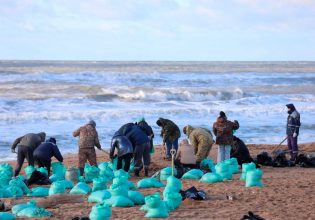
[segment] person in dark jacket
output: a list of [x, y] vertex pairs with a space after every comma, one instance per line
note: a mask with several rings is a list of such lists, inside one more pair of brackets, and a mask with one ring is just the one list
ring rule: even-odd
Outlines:
[[48, 176], [50, 176], [51, 158], [54, 157], [60, 162], [63, 162], [63, 157], [60, 152], [57, 145], [56, 144], [56, 139], [52, 137], [45, 142], [41, 144], [35, 149], [33, 154], [35, 162], [36, 163], [37, 163], [39, 167], [46, 167], [48, 172]]
[[122, 135], [118, 132], [116, 132], [113, 137], [111, 143], [110, 156], [111, 160], [115, 158], [114, 153], [115, 153], [115, 149], [117, 149], [117, 170], [121, 169], [122, 167], [122, 163], [124, 160], [124, 169], [127, 173], [129, 171], [130, 167], [130, 163], [133, 156], [133, 148], [132, 144], [127, 137]]
[[218, 144], [219, 145], [218, 150], [217, 163], [230, 158], [231, 145], [233, 144], [233, 131], [238, 129], [239, 128], [239, 124], [236, 120], [233, 122], [229, 121], [223, 111], [221, 111], [219, 116], [216, 121], [213, 125], [213, 131], [216, 137], [216, 144]]
[[134, 169], [135, 175], [138, 176], [144, 165], [145, 176], [149, 176], [150, 155], [150, 141], [148, 137], [144, 131], [137, 125], [133, 125], [128, 131], [128, 133], [124, 134], [130, 141], [132, 143], [134, 151], [134, 158], [135, 162]]
[[286, 132], [287, 138], [287, 142], [288, 148], [290, 151], [291, 159], [289, 160], [295, 161], [297, 157], [298, 153], [298, 146], [297, 142], [298, 142], [299, 129], [301, 125], [300, 120], [300, 115], [293, 104], [287, 104], [288, 113], [287, 122]]
[[241, 164], [246, 163], [254, 162], [254, 161], [250, 155], [249, 151], [247, 147], [243, 141], [237, 137], [235, 136], [233, 136], [233, 142], [230, 155], [231, 159], [233, 157], [237, 159], [239, 165], [243, 165]]
[[19, 173], [21, 169], [25, 159], [26, 158], [28, 162], [28, 164], [34, 166], [34, 163], [33, 152], [41, 143], [41, 142], [45, 141], [46, 134], [43, 132], [37, 133], [39, 134], [30, 133], [20, 137], [15, 140], [11, 148], [12, 152], [16, 154], [15, 150], [17, 146], [18, 147], [17, 158], [17, 163], [15, 171], [15, 176], [19, 175]]
[[153, 142], [154, 134], [151, 126], [149, 126], [147, 122], [146, 122], [144, 117], [141, 117], [136, 124], [144, 131], [150, 140], [150, 152], [153, 152]]
[[178, 140], [181, 134], [180, 135], [180, 130], [178, 126], [172, 121], [167, 119], [161, 118], [159, 118], [156, 123], [158, 126], [162, 128], [161, 131], [161, 136], [163, 139], [163, 145], [164, 147], [166, 143], [166, 152], [165, 159], [167, 160], [171, 160], [171, 154], [170, 152], [173, 147], [177, 152], [178, 148]]

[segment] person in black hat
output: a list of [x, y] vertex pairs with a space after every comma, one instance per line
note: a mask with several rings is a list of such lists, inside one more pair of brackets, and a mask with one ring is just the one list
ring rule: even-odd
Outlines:
[[46, 167], [48, 172], [48, 176], [50, 175], [51, 159], [54, 156], [59, 162], [63, 162], [63, 157], [60, 152], [58, 147], [56, 144], [56, 139], [52, 137], [45, 142], [44, 142], [39, 146], [35, 149], [33, 154], [35, 162], [39, 167]]
[[300, 115], [293, 104], [287, 104], [286, 106], [288, 110], [287, 125], [286, 129], [287, 141], [288, 149], [290, 150], [291, 160], [294, 161], [296, 160], [298, 153], [298, 147], [297, 142], [299, 133], [299, 129], [301, 125], [300, 120]]

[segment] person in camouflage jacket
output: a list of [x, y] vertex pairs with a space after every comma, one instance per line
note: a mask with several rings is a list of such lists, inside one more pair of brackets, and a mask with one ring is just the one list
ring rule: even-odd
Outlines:
[[230, 158], [231, 145], [233, 144], [233, 131], [238, 129], [239, 128], [239, 124], [236, 120], [233, 122], [229, 121], [223, 111], [222, 112], [221, 110], [220, 115], [217, 119], [217, 120], [213, 125], [213, 131], [216, 137], [216, 144], [218, 144], [219, 145], [218, 150], [217, 163]]
[[163, 145], [164, 147], [166, 143], [166, 152], [165, 159], [170, 160], [171, 158], [170, 150], [173, 148], [177, 151], [178, 149], [178, 140], [180, 136], [180, 130], [178, 126], [172, 121], [167, 119], [161, 118], [159, 118], [156, 123], [160, 128], [161, 126], [161, 136], [163, 139]]
[[199, 128], [195, 128], [189, 125], [188, 125], [183, 128], [184, 135], [185, 134], [186, 134], [190, 141], [190, 142], [194, 148], [194, 152], [196, 156], [196, 162], [197, 164], [208, 157], [209, 154], [213, 143], [213, 137], [210, 131], [205, 130], [207, 129]]
[[95, 121], [91, 120], [89, 123], [81, 127], [75, 131], [73, 133], [74, 138], [75, 137], [79, 136], [79, 142], [78, 140], [79, 150], [79, 161], [78, 166], [80, 170], [80, 174], [83, 175], [84, 171], [84, 166], [87, 161], [89, 161], [90, 165], [93, 166], [97, 166], [96, 154], [94, 146], [95, 146], [99, 149], [101, 149], [101, 147], [98, 136], [98, 133], [96, 129], [96, 125]]

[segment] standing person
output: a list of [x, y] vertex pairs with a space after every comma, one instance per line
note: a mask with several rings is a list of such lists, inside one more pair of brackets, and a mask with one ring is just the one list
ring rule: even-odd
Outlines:
[[178, 148], [178, 140], [180, 136], [180, 130], [178, 126], [172, 121], [167, 119], [161, 118], [159, 118], [156, 123], [160, 128], [161, 126], [161, 136], [163, 139], [163, 145], [164, 147], [166, 143], [166, 152], [165, 159], [167, 160], [171, 160], [171, 154], [170, 152], [173, 147], [177, 152]]
[[201, 161], [207, 158], [210, 152], [213, 143], [213, 139], [212, 135], [210, 131], [202, 128], [195, 128], [189, 125], [188, 125], [183, 128], [184, 135], [185, 134], [186, 134], [190, 141], [190, 142], [194, 148], [194, 153], [196, 156], [196, 161], [197, 165], [201, 163]]
[[87, 161], [89, 161], [90, 165], [93, 166], [97, 166], [96, 154], [94, 146], [96, 146], [101, 151], [101, 147], [98, 136], [98, 133], [96, 129], [96, 124], [94, 120], [90, 120], [87, 124], [77, 129], [77, 130], [73, 132], [73, 136], [75, 137], [79, 136], [79, 142], [78, 140], [79, 150], [79, 161], [78, 166], [80, 170], [80, 175], [84, 175], [84, 166]]
[[116, 158], [114, 157], [115, 149], [117, 149], [117, 158], [118, 156], [117, 165], [117, 170], [121, 169], [122, 167], [122, 163], [124, 160], [124, 169], [127, 173], [129, 171], [130, 167], [130, 163], [133, 156], [133, 148], [132, 144], [126, 136], [124, 136], [118, 132], [115, 132], [111, 142], [110, 157], [112, 159]]
[[150, 141], [150, 152], [153, 152], [153, 147], [154, 149], [153, 142], [154, 134], [151, 126], [149, 126], [147, 122], [146, 122], [144, 117], [142, 117], [138, 120], [137, 124], [146, 134], [148, 137]]
[[132, 143], [134, 151], [134, 161], [135, 159], [134, 170], [135, 176], [139, 176], [139, 174], [143, 167], [144, 165], [145, 176], [149, 176], [150, 155], [150, 141], [148, 137], [144, 131], [137, 125], [133, 125], [125, 135], [130, 141]]
[[216, 144], [218, 144], [219, 145], [218, 150], [217, 163], [230, 158], [231, 146], [233, 143], [233, 130], [237, 130], [239, 128], [239, 124], [236, 120], [233, 122], [229, 121], [223, 111], [221, 111], [219, 116], [216, 121], [213, 125], [213, 131], [216, 137]]
[[189, 144], [187, 139], [183, 139], [180, 144], [177, 152], [176, 157], [174, 162], [176, 166], [180, 167], [182, 166], [184, 167], [195, 168], [199, 166], [196, 166], [196, 157], [195, 155], [193, 146], [190, 144]]
[[295, 161], [297, 157], [298, 153], [298, 147], [297, 142], [299, 133], [299, 129], [301, 125], [300, 120], [300, 115], [293, 104], [287, 104], [288, 113], [287, 122], [286, 135], [287, 133], [287, 142], [288, 148], [290, 151], [291, 159], [289, 160], [294, 161]]
[[43, 132], [37, 133], [39, 134], [30, 133], [20, 137], [15, 140], [11, 148], [12, 152], [16, 154], [15, 150], [18, 145], [17, 159], [17, 163], [14, 176], [18, 176], [21, 169], [24, 162], [25, 158], [30, 166], [34, 166], [34, 163], [33, 152], [41, 143], [41, 142], [45, 141], [46, 134]]
[[51, 158], [54, 156], [59, 162], [63, 162], [63, 157], [60, 152], [58, 147], [56, 144], [56, 139], [52, 137], [45, 142], [44, 142], [37, 147], [34, 151], [33, 155], [34, 157], [35, 163], [37, 163], [39, 167], [46, 167], [48, 172], [48, 176], [50, 176]]

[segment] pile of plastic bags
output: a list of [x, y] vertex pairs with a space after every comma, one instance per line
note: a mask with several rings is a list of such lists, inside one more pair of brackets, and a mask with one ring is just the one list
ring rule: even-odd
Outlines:
[[36, 206], [36, 202], [32, 200], [25, 204], [19, 204], [12, 207], [12, 213], [20, 217], [39, 218], [44, 217], [48, 217], [52, 216], [52, 214], [43, 208], [40, 208]]
[[137, 188], [159, 188], [164, 186], [164, 183], [160, 182], [157, 178], [143, 178], [145, 179], [141, 179], [137, 184]]

